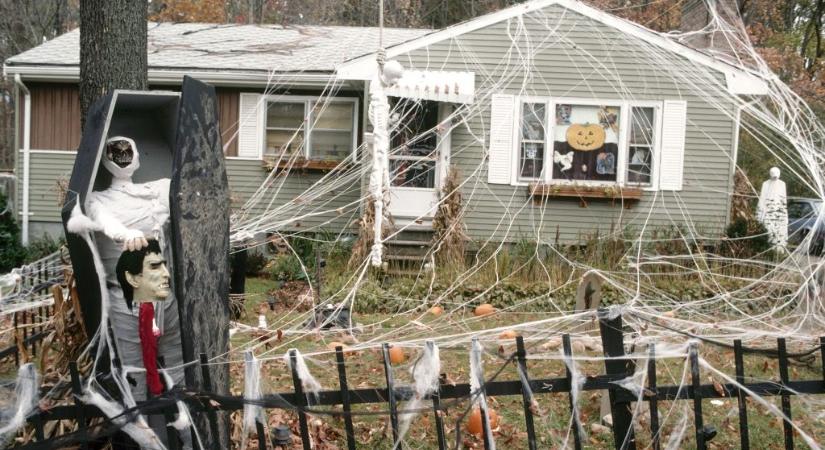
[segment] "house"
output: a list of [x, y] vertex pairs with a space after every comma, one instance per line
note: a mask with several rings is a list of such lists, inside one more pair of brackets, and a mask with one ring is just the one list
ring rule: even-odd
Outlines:
[[[651, 228], [681, 225], [704, 234], [719, 235], [727, 223], [736, 157], [740, 98], [766, 93], [766, 85], [758, 77], [640, 26], [572, 0], [533, 0], [437, 31], [406, 29], [383, 30], [387, 59], [399, 61], [407, 70], [398, 85], [387, 88], [400, 119], [392, 136], [390, 210], [397, 226], [427, 231], [449, 166], [460, 169], [465, 225], [471, 239], [511, 241], [524, 238], [573, 241], [583, 234], [622, 227]], [[184, 73], [216, 85], [234, 207], [250, 218], [269, 210], [270, 222], [291, 230], [351, 229], [366, 188], [362, 176], [369, 158], [362, 151], [370, 139], [367, 112], [371, 80], [376, 76], [377, 28], [184, 24], [151, 24], [149, 30], [149, 81], [152, 88], [176, 90]], [[79, 34], [76, 30], [7, 60], [4, 71], [17, 80], [22, 106], [18, 161], [18, 209], [28, 236], [58, 229], [57, 181], [68, 174], [79, 138], [77, 94]], [[331, 172], [339, 163], [351, 169]], [[258, 191], [261, 184], [278, 188]]]

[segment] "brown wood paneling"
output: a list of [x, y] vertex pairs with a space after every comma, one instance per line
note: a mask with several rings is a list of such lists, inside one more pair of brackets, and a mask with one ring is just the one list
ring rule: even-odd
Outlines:
[[79, 98], [77, 85], [69, 84], [32, 83], [28, 86], [31, 93], [31, 148], [43, 150], [76, 150], [80, 141], [80, 115]]
[[237, 156], [237, 137], [239, 114], [239, 90], [228, 88], [216, 88], [216, 93], [218, 105], [220, 130], [226, 156]]

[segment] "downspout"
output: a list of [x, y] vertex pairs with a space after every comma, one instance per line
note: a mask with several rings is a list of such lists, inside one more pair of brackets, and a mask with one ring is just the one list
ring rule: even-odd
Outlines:
[[24, 111], [23, 148], [23, 175], [22, 180], [23, 184], [22, 197], [21, 214], [22, 218], [21, 223], [21, 241], [24, 246], [28, 246], [29, 242], [29, 207], [30, 161], [31, 109], [31, 95], [29, 90], [22, 81], [20, 74], [15, 74], [15, 83], [24, 93]]

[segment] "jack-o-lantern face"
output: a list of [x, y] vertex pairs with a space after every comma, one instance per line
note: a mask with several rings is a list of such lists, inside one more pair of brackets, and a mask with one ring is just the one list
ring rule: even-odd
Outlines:
[[599, 124], [573, 124], [568, 127], [566, 134], [567, 141], [570, 146], [576, 150], [585, 151], [591, 151], [600, 148], [604, 145], [605, 137], [605, 131]]

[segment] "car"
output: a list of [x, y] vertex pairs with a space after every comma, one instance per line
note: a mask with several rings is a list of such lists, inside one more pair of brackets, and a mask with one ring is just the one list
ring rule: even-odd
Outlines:
[[787, 210], [788, 212], [788, 226], [789, 242], [798, 245], [803, 243], [807, 237], [813, 233], [813, 237], [809, 244], [809, 253], [821, 255], [825, 246], [825, 217], [819, 218], [823, 213], [823, 200], [812, 198], [789, 198]]

